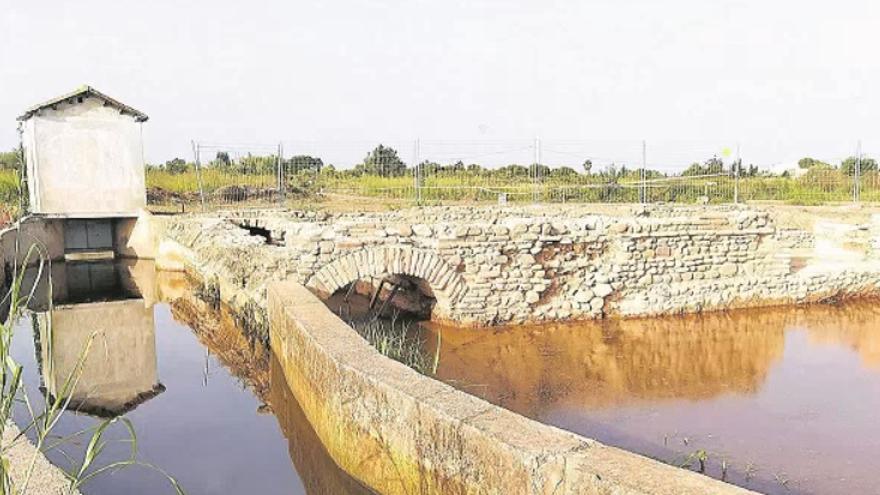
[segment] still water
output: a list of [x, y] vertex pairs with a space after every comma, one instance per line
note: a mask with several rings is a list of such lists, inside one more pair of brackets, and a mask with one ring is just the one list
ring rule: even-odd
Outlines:
[[[25, 382], [31, 401], [39, 402], [61, 389], [87, 342], [91, 343], [70, 409], [53, 433], [63, 437], [98, 424], [105, 417], [126, 412], [136, 430], [138, 459], [166, 470], [189, 494], [219, 494], [242, 493], [281, 494], [368, 493], [365, 489], [336, 467], [318, 441], [268, 353], [241, 333], [228, 313], [196, 298], [182, 275], [156, 272], [149, 261], [109, 264], [55, 264], [51, 270], [54, 306], [50, 311], [44, 275], [28, 314], [16, 326], [13, 354], [25, 367]], [[130, 467], [97, 477], [81, 490], [86, 494], [150, 494], [173, 493], [173, 489], [162, 474], [151, 468]], [[110, 443], [98, 466], [128, 458], [129, 436], [121, 425], [114, 425], [107, 436]], [[70, 469], [69, 456], [79, 463], [87, 439], [73, 439], [48, 455], [54, 464]], [[17, 410], [16, 421], [23, 428], [31, 417], [24, 408]]]
[[438, 377], [461, 389], [539, 421], [667, 462], [699, 470], [702, 457], [707, 474], [753, 489], [774, 494], [880, 494], [880, 361], [880, 308], [875, 300], [843, 304], [711, 314], [697, 316], [512, 328], [481, 332], [429, 326], [430, 331], [443, 331]]
[[[423, 325], [421, 336], [430, 355], [441, 331], [441, 350], [437, 378], [523, 415], [667, 462], [699, 470], [701, 458], [707, 474], [771, 494], [879, 494], [876, 460], [880, 453], [880, 310], [874, 300], [831, 306], [761, 310], [683, 317], [478, 330]], [[87, 342], [91, 343], [71, 408], [53, 433], [63, 437], [97, 424], [105, 417], [125, 412], [137, 431], [138, 459], [163, 468], [191, 494], [259, 493], [264, 494], [361, 494], [370, 492], [335, 466], [309, 426], [270, 353], [244, 335], [227, 312], [199, 299], [182, 275], [156, 272], [150, 262], [56, 265], [51, 268], [54, 306], [50, 308], [45, 283], [39, 285], [29, 313], [17, 324], [13, 355], [25, 365], [25, 382], [32, 401], [39, 402], [59, 390]], [[153, 494], [174, 492], [161, 473], [137, 466], [102, 475], [84, 487], [84, 494]], [[125, 459], [130, 448], [124, 428], [113, 427], [107, 437], [112, 440], [100, 464]], [[69, 441], [48, 457], [63, 468], [82, 457], [85, 439]], [[15, 418], [20, 426], [27, 424], [27, 411], [20, 407]]]

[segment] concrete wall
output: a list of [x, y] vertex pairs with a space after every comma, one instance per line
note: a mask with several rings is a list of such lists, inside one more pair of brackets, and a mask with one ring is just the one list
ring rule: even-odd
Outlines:
[[302, 285], [289, 282], [270, 285], [269, 302], [271, 345], [287, 382], [313, 428], [336, 464], [379, 493], [460, 494], [650, 494], [746, 494], [752, 492], [587, 439], [525, 418], [457, 390], [379, 354]]
[[139, 210], [137, 218], [120, 218], [115, 220], [114, 236], [114, 246], [118, 257], [146, 259], [155, 259], [156, 254], [167, 217], [155, 216], [144, 210]]
[[50, 260], [62, 260], [64, 256], [64, 219], [50, 219], [35, 217], [25, 217], [16, 225], [0, 232], [0, 249], [2, 249], [2, 260], [3, 264], [13, 265], [16, 259], [20, 265], [26, 261], [30, 264], [38, 263], [40, 254]]
[[74, 216], [117, 216], [134, 214], [146, 204], [145, 177], [141, 124], [95, 98], [87, 98], [81, 103], [59, 103], [56, 110], [46, 109], [23, 123], [23, 135], [26, 152], [31, 211], [35, 213]]
[[[0, 231], [0, 283], [4, 278], [6, 265], [13, 267], [17, 262], [20, 266], [26, 262], [31, 266], [39, 263], [40, 255], [44, 260], [59, 261], [64, 260], [65, 250], [65, 225], [66, 219], [35, 216], [28, 216], [13, 226]], [[137, 218], [123, 218], [114, 220], [114, 245], [117, 258], [155, 259], [160, 238], [164, 229], [166, 219], [155, 217], [142, 210]]]

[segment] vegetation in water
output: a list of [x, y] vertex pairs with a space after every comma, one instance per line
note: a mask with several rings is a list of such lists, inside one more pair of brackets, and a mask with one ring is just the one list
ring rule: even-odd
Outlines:
[[425, 375], [432, 375], [436, 373], [439, 362], [440, 342], [440, 333], [437, 334], [437, 343], [434, 354], [430, 355], [425, 352], [425, 343], [418, 330], [414, 331], [412, 322], [400, 322], [396, 312], [390, 320], [382, 320], [375, 318], [365, 321], [353, 321], [349, 323], [359, 334], [381, 354], [404, 364]]
[[[138, 445], [134, 427], [130, 420], [123, 416], [106, 419], [93, 426], [63, 437], [52, 433], [67, 411], [80, 378], [95, 335], [90, 337], [81, 351], [72, 370], [54, 396], [47, 394], [43, 405], [32, 402], [23, 384], [23, 366], [11, 355], [12, 339], [16, 326], [34, 297], [37, 284], [27, 290], [24, 283], [26, 262], [38, 255], [35, 280], [40, 280], [44, 274], [49, 277], [48, 290], [49, 311], [51, 315], [52, 287], [51, 270], [46, 268], [45, 256], [33, 246], [24, 258], [23, 267], [16, 266], [10, 287], [6, 289], [2, 304], [7, 310], [6, 317], [0, 325], [0, 495], [26, 495], [35, 489], [31, 482], [35, 475], [37, 457], [55, 451], [61, 452], [70, 461], [71, 467], [63, 471], [67, 484], [63, 493], [74, 494], [86, 483], [98, 476], [132, 466], [141, 466], [156, 470], [166, 476], [176, 493], [184, 494], [179, 484], [161, 469], [137, 459]], [[106, 459], [105, 451], [108, 445], [105, 435], [114, 424], [123, 428], [129, 437], [123, 441], [129, 444], [129, 456], [120, 460]], [[10, 459], [10, 448], [17, 443], [32, 441], [36, 449], [30, 459]], [[11, 427], [16, 408], [24, 408], [28, 418], [24, 427], [15, 435], [4, 435], [6, 429]], [[80, 460], [71, 456], [62, 448], [85, 446]], [[11, 473], [12, 462], [27, 464], [22, 474], [13, 479]], [[50, 316], [47, 331], [47, 352], [52, 355], [52, 329]]]

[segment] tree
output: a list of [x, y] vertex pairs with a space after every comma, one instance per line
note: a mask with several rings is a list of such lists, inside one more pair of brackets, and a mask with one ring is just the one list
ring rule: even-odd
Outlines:
[[718, 174], [723, 173], [724, 169], [723, 161], [716, 156], [714, 156], [703, 163], [696, 162], [691, 165], [681, 174], [687, 176]]
[[550, 173], [551, 177], [555, 177], [566, 178], [574, 177], [578, 175], [576, 170], [572, 169], [572, 168], [564, 166], [556, 169], [553, 169]]
[[0, 152], [0, 169], [19, 169], [19, 154], [18, 150], [14, 149], [12, 151], [6, 152]]
[[525, 176], [529, 176], [529, 169], [523, 165], [512, 164], [505, 167], [500, 168], [496, 171], [500, 175], [508, 177]]
[[550, 175], [551, 171], [550, 167], [540, 164], [535, 163], [530, 165], [529, 172], [531, 177], [547, 177]]
[[857, 167], [857, 164], [861, 174], [878, 170], [877, 163], [873, 158], [866, 157], [862, 157], [860, 163], [858, 158], [853, 156], [854, 157], [849, 157], [842, 162], [840, 168], [841, 172], [847, 175], [854, 175]]
[[174, 158], [174, 159], [166, 161], [163, 167], [166, 171], [172, 174], [179, 174], [187, 172], [190, 168], [190, 165], [186, 163], [186, 161], [180, 158]]
[[390, 147], [380, 144], [364, 157], [363, 163], [356, 165], [355, 170], [360, 173], [387, 177], [404, 175], [406, 171], [406, 165], [399, 157], [397, 151]]
[[585, 160], [583, 164], [583, 168], [584, 170], [586, 175], [590, 175], [591, 173], [592, 165], [593, 165], [591, 160], [587, 159], [588, 160]]
[[825, 162], [810, 157], [806, 157], [799, 160], [798, 163], [799, 168], [804, 169], [820, 168], [821, 169], [832, 169], [831, 165]]
[[426, 160], [419, 164], [420, 171], [423, 176], [430, 175], [435, 175], [441, 168], [440, 164]]
[[286, 170], [292, 173], [297, 173], [301, 171], [314, 171], [320, 173], [320, 172], [324, 165], [321, 158], [314, 157], [307, 155], [298, 155], [286, 160]]
[[232, 164], [232, 162], [228, 153], [223, 151], [221, 151], [216, 154], [215, 163], [217, 166], [228, 167]]

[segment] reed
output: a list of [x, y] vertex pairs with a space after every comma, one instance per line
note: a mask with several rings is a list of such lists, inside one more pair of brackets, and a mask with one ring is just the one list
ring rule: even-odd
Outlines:
[[439, 336], [435, 351], [432, 355], [425, 352], [426, 343], [422, 337], [420, 330], [414, 330], [412, 322], [399, 322], [396, 314], [389, 320], [371, 319], [367, 321], [350, 321], [350, 326], [356, 330], [361, 336], [381, 354], [404, 364], [425, 375], [436, 375], [439, 360], [440, 345]]

